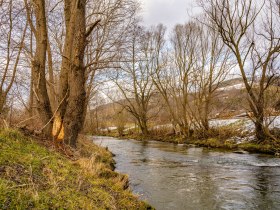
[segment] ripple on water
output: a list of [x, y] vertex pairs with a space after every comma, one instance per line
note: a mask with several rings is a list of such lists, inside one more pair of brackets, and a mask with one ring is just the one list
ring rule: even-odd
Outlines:
[[117, 171], [128, 174], [133, 192], [141, 196], [141, 198], [146, 200], [157, 209], [191, 210], [202, 209], [212, 210], [213, 209], [244, 209], [248, 210], [263, 209], [280, 209], [280, 160], [267, 156], [244, 154], [238, 154], [226, 152], [214, 151], [202, 148], [191, 148], [165, 143], [150, 142], [146, 143], [133, 141], [121, 140], [115, 140], [112, 138], [98, 138], [93, 141], [107, 147], [116, 155], [115, 159], [117, 163]]

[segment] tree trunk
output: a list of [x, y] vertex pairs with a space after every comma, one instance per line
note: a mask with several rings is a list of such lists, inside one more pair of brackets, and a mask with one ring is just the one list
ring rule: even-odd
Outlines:
[[50, 122], [52, 115], [51, 107], [47, 91], [46, 81], [45, 74], [46, 74], [45, 70], [46, 58], [47, 42], [48, 38], [47, 31], [45, 11], [45, 0], [34, 0], [35, 5], [36, 27], [36, 50], [34, 58], [32, 62], [32, 71], [34, 72], [33, 89], [37, 103], [37, 109], [41, 120], [44, 125], [46, 125], [44, 129], [43, 128], [43, 133], [48, 136], [51, 134], [52, 122]]
[[[74, 4], [74, 0], [71, 5], [71, 0], [64, 0], [64, 12], [66, 31], [66, 35], [64, 45], [62, 60], [60, 75], [59, 93], [59, 97], [58, 95], [60, 105], [59, 110], [59, 115], [63, 123], [64, 116], [66, 111], [67, 103], [66, 97], [67, 98], [69, 94], [68, 88], [69, 90], [68, 81], [68, 73], [70, 69], [71, 63], [72, 51], [72, 47], [74, 35], [73, 34], [75, 29], [73, 30], [70, 25], [74, 25], [70, 22], [71, 18], [72, 4]], [[72, 22], [74, 21], [72, 18]]]
[[136, 118], [138, 127], [140, 128], [140, 131], [143, 136], [147, 136], [149, 133], [147, 124], [147, 120], [145, 120], [145, 118], [139, 116], [137, 117]]
[[147, 127], [147, 122], [143, 121], [141, 127], [140, 126], [142, 135], [147, 136], [149, 135], [148, 126]]
[[207, 136], [209, 133], [209, 113], [210, 101], [212, 97], [210, 94], [209, 96], [207, 96], [205, 103], [204, 109], [203, 111], [202, 124], [204, 131], [204, 132]]
[[191, 137], [190, 136], [190, 134], [188, 125], [186, 125], [183, 123], [179, 123], [178, 126], [179, 124], [181, 135], [185, 138]]
[[80, 0], [73, 3], [71, 7], [71, 16], [69, 24], [67, 31], [66, 37], [70, 36], [69, 37], [72, 41], [69, 46], [70, 48], [66, 49], [67, 52], [71, 52], [70, 55], [70, 65], [68, 71], [68, 87], [69, 95], [67, 99], [67, 106], [65, 111], [64, 122], [65, 135], [64, 138], [65, 142], [69, 144], [73, 147], [76, 147], [77, 137], [83, 126], [86, 98], [85, 83], [86, 79], [85, 75], [84, 58], [84, 53], [86, 45], [86, 29], [85, 10], [86, 0]]
[[264, 118], [265, 120], [264, 113], [264, 98], [263, 94], [264, 92], [261, 87], [260, 89], [259, 100], [258, 99], [256, 110], [258, 111], [254, 114], [256, 119], [255, 124], [255, 130], [257, 139], [259, 143], [260, 143], [269, 138], [268, 133], [267, 135], [264, 123]]
[[51, 105], [52, 111], [52, 112], [56, 112], [55, 111], [57, 107], [57, 104], [55, 88], [55, 83], [53, 67], [52, 54], [51, 47], [48, 39], [47, 46], [47, 51], [48, 65], [49, 83], [49, 97]]
[[31, 77], [30, 84], [29, 97], [28, 110], [29, 116], [30, 118], [34, 116], [34, 93], [33, 89], [34, 81], [33, 83], [34, 79], [34, 74], [32, 66], [31, 69]]
[[5, 95], [0, 91], [0, 119], [2, 114], [3, 117], [4, 112], [4, 108], [6, 99]]
[[266, 138], [266, 136], [265, 132], [263, 128], [263, 124], [261, 122], [257, 121], [255, 123], [255, 128], [256, 136], [258, 140], [259, 143], [263, 142]]

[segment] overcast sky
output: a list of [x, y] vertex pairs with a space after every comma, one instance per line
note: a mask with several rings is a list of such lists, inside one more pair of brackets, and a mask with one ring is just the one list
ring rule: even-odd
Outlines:
[[172, 29], [176, 23], [184, 23], [188, 21], [190, 19], [188, 13], [190, 13], [193, 9], [195, 0], [140, 0], [142, 3], [142, 12], [144, 24], [146, 26], [155, 25], [161, 23], [162, 23], [168, 27], [168, 31]]

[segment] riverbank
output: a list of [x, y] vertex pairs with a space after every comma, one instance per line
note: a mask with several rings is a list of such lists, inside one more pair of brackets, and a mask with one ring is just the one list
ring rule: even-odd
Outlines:
[[280, 156], [280, 141], [274, 141], [268, 142], [268, 141], [261, 144], [251, 141], [247, 141], [237, 142], [231, 139], [222, 139], [216, 138], [200, 139], [198, 140], [194, 139], [186, 140], [181, 137], [177, 136], [170, 135], [144, 136], [134, 134], [128, 135], [124, 135], [120, 137], [116, 132], [112, 132], [103, 136], [107, 136], [122, 139], [132, 139], [142, 141], [150, 141], [148, 140], [156, 141], [172, 143], [177, 144], [183, 144], [209, 148], [222, 149], [235, 152], [239, 152], [246, 151], [252, 153], [256, 153], [267, 154], [271, 155]]
[[114, 163], [112, 155], [108, 150], [98, 147], [85, 138], [79, 138], [78, 149], [75, 151], [70, 151], [58, 152], [58, 150], [43, 142], [26, 136], [15, 130], [0, 130], [0, 209], [152, 209], [149, 205], [141, 201], [128, 190], [128, 177], [113, 171]]

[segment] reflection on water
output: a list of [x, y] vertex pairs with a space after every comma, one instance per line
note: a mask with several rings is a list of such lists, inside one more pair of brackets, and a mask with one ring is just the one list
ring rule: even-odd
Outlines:
[[237, 154], [200, 148], [190, 148], [184, 145], [177, 145], [168, 143], [156, 142], [143, 142], [131, 140], [118, 140], [113, 138], [103, 137], [93, 137], [94, 143], [107, 147], [115, 154], [116, 166], [117, 171], [128, 174], [130, 178], [130, 185], [134, 193], [138, 194], [142, 199], [146, 200], [157, 209], [203, 209], [207, 210], [214, 209], [280, 209], [280, 160], [270, 156], [246, 154]]

